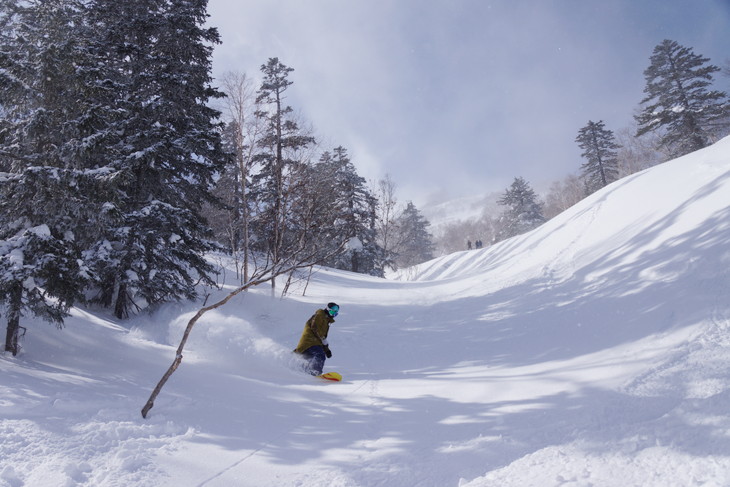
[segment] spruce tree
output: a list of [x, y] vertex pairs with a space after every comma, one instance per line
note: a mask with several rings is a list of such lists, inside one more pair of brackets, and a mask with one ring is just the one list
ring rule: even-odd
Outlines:
[[197, 280], [210, 284], [212, 267], [205, 259], [205, 253], [214, 248], [209, 240], [209, 228], [201, 216], [202, 203], [215, 201], [211, 193], [213, 176], [225, 160], [220, 141], [218, 112], [208, 106], [208, 101], [221, 95], [210, 84], [212, 45], [219, 42], [217, 30], [204, 26], [207, 17], [205, 0], [183, 2], [160, 0], [93, 0], [89, 8], [99, 33], [98, 47], [113, 69], [110, 75], [114, 88], [116, 118], [108, 122], [118, 138], [115, 144], [108, 147], [106, 168], [109, 172], [102, 191], [104, 218], [99, 237], [87, 254], [97, 275], [98, 299], [103, 305], [113, 305], [116, 317], [125, 317], [134, 308], [168, 300], [195, 297]]
[[375, 216], [376, 201], [367, 188], [365, 179], [359, 176], [347, 153], [346, 149], [340, 146], [334, 149], [332, 154], [325, 152], [320, 159], [320, 174], [323, 179], [331, 181], [329, 192], [332, 199], [332, 207], [339, 210], [333, 214], [334, 220], [329, 224], [341, 226], [349, 238], [349, 244], [345, 250], [332, 258], [327, 264], [339, 269], [379, 276], [383, 276], [383, 252], [376, 241]]
[[728, 108], [726, 93], [710, 89], [713, 80], [712, 73], [719, 71], [718, 67], [707, 63], [709, 59], [696, 54], [690, 49], [670, 40], [665, 40], [656, 46], [650, 59], [651, 63], [644, 73], [646, 81], [645, 97], [640, 103], [645, 106], [635, 117], [639, 127], [637, 132], [639, 136], [651, 131], [663, 130], [659, 145], [672, 157], [677, 157], [705, 147], [711, 143], [715, 134], [726, 133]]
[[428, 231], [430, 223], [420, 212], [413, 203], [409, 201], [403, 211], [396, 220], [397, 231], [396, 258], [396, 263], [399, 268], [409, 267], [432, 259], [435, 248], [432, 235]]
[[85, 147], [80, 141], [89, 134], [85, 114], [88, 110], [86, 85], [79, 82], [79, 67], [87, 64], [84, 42], [83, 20], [80, 4], [70, 0], [51, 0], [19, 4], [12, 2], [0, 2], [0, 17], [3, 29], [0, 35], [0, 57], [3, 63], [0, 91], [4, 114], [0, 134], [0, 155], [4, 172], [0, 178], [0, 299], [5, 305], [7, 328], [5, 348], [15, 355], [19, 352], [20, 318], [26, 311], [61, 326], [70, 306], [80, 299], [88, 274], [80, 260], [78, 240], [88, 231], [91, 214], [86, 194], [94, 177], [84, 171]]
[[589, 121], [587, 125], [579, 130], [576, 141], [583, 151], [582, 155], [586, 160], [581, 167], [583, 177], [591, 193], [618, 179], [618, 166], [617, 151], [620, 147], [616, 142], [612, 131], [606, 129], [602, 121], [597, 122]]
[[497, 237], [499, 241], [524, 233], [533, 229], [546, 222], [542, 212], [542, 205], [539, 201], [535, 193], [527, 181], [520, 177], [516, 177], [511, 185], [498, 201], [499, 204], [507, 207], [500, 219], [500, 230]]

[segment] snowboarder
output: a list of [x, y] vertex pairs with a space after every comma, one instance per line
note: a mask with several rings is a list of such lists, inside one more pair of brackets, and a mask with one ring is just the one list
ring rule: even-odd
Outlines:
[[334, 317], [336, 317], [339, 311], [339, 307], [335, 302], [331, 302], [323, 309], [318, 309], [314, 314], [306, 323], [299, 342], [294, 352], [302, 355], [308, 363], [304, 369], [312, 375], [316, 376], [321, 375], [326, 358], [331, 358], [332, 354], [328, 346], [327, 337], [329, 330], [331, 324], [335, 322]]

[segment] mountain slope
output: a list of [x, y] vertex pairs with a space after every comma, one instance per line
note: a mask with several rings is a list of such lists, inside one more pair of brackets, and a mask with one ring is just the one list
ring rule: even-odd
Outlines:
[[[306, 287], [301, 280], [286, 299], [272, 299], [265, 288], [257, 289], [204, 316], [193, 331], [182, 364], [161, 393], [147, 421], [138, 412], [172, 359], [185, 325], [201, 303], [169, 304], [154, 314], [121, 324], [93, 310], [76, 310], [63, 331], [32, 321], [20, 357], [0, 356], [0, 486], [329, 486], [338, 487], [407, 485], [418, 486], [687, 486], [730, 485], [730, 421], [726, 413], [730, 390], [730, 137], [711, 147], [614, 183], [535, 231], [485, 249], [457, 253], [420, 265], [409, 274], [414, 280], [385, 280], [322, 268]], [[333, 299], [343, 306], [329, 338], [334, 355], [325, 368], [343, 373], [346, 382], [331, 385], [301, 374], [291, 353], [306, 319], [318, 307]], [[232, 288], [231, 282], [211, 294], [209, 302]]]

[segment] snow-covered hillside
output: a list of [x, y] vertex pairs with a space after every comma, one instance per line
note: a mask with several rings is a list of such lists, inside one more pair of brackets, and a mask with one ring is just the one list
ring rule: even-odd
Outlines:
[[[160, 394], [146, 421], [139, 411], [171, 362], [186, 323], [202, 303], [168, 305], [153, 315], [118, 324], [99, 311], [77, 309], [62, 332], [44, 323], [30, 321], [21, 356], [0, 355], [0, 487], [143, 486], [360, 487], [383, 486], [459, 487], [593, 486], [730, 486], [730, 165], [730, 137], [706, 149], [616, 182], [533, 232], [484, 249], [452, 254], [424, 264], [409, 273], [413, 280], [386, 280], [323, 269], [316, 273], [302, 297], [303, 283], [285, 299], [270, 298], [268, 288], [257, 289], [204, 316], [194, 329], [182, 363]], [[306, 320], [317, 307], [333, 299], [343, 307], [329, 338], [334, 355], [325, 368], [343, 373], [344, 383], [326, 383], [300, 373], [291, 352]]]

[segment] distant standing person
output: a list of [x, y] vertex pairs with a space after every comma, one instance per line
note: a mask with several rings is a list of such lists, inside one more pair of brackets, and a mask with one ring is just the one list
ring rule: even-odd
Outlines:
[[305, 370], [312, 375], [321, 375], [326, 358], [331, 358], [332, 354], [329, 348], [327, 338], [329, 330], [331, 324], [335, 322], [334, 318], [338, 315], [339, 307], [336, 303], [330, 301], [324, 309], [318, 309], [306, 323], [299, 342], [294, 352], [302, 355], [307, 362]]

